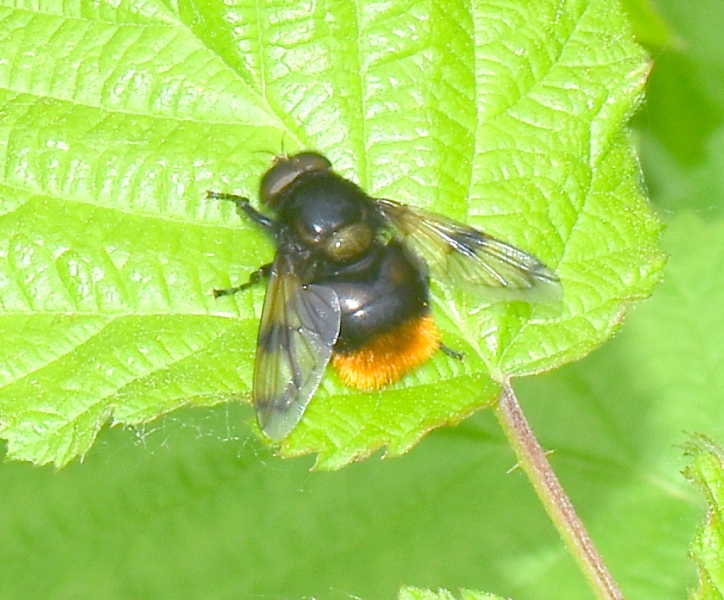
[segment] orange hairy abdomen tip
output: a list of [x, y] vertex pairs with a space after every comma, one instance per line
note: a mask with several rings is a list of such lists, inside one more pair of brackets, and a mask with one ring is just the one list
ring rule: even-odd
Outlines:
[[430, 314], [408, 321], [392, 331], [376, 336], [359, 349], [349, 353], [335, 353], [332, 360], [341, 380], [347, 385], [362, 390], [374, 390], [396, 382], [409, 372], [429, 360], [440, 345], [440, 335], [432, 317]]

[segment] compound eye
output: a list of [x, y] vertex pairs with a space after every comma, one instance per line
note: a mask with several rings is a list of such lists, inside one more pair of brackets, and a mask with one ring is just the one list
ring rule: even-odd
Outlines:
[[328, 159], [319, 153], [309, 151], [305, 151], [297, 154], [290, 157], [290, 161], [296, 165], [300, 172], [306, 172], [318, 170], [326, 170], [331, 169], [332, 165]]
[[267, 206], [274, 207], [280, 193], [292, 183], [299, 173], [294, 164], [289, 159], [280, 159], [263, 177], [260, 186], [260, 198], [262, 203]]
[[373, 233], [371, 228], [365, 223], [356, 223], [351, 225], [344, 227], [330, 235], [323, 243], [325, 253], [334, 261], [346, 261], [357, 257], [368, 249], [373, 240]]
[[308, 172], [331, 169], [331, 162], [322, 155], [312, 152], [303, 152], [295, 155], [278, 157], [271, 169], [269, 169], [262, 179], [260, 187], [260, 199], [263, 204], [273, 209], [281, 193], [301, 175]]

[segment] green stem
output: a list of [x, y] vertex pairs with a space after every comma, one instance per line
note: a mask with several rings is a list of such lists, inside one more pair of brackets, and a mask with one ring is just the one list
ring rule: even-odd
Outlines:
[[624, 600], [623, 596], [595, 547], [573, 506], [563, 489], [525, 417], [510, 384], [505, 382], [497, 409], [497, 416], [509, 440], [515, 451], [520, 465], [527, 474], [546, 510], [575, 559], [584, 573], [597, 597], [601, 600]]

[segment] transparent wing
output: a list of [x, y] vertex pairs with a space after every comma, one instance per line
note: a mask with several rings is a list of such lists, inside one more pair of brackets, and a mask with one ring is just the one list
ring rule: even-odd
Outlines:
[[271, 271], [262, 316], [258, 338], [253, 387], [253, 396], [259, 424], [264, 433], [273, 441], [279, 441], [288, 435], [298, 422], [319, 385], [331, 356], [340, 328], [340, 310], [338, 298], [331, 288], [313, 285], [302, 286], [284, 257], [277, 255]]
[[378, 204], [384, 215], [396, 228], [399, 236], [407, 247], [426, 262], [433, 276], [437, 278], [450, 281], [490, 300], [520, 300], [528, 302], [556, 302], [562, 298], [563, 290], [558, 276], [535, 257], [518, 248], [490, 236], [478, 230], [437, 214], [384, 199], [377, 199]]

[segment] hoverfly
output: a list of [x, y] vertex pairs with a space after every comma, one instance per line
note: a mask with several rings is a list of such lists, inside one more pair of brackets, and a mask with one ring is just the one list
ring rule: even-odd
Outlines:
[[275, 219], [256, 210], [244, 196], [208, 191], [207, 198], [233, 201], [239, 210], [272, 236], [277, 249], [274, 261], [259, 268], [244, 285], [214, 291], [215, 297], [236, 293], [268, 277], [268, 285], [259, 329], [253, 383], [253, 401], [261, 430], [273, 441], [282, 441], [296, 426], [319, 385], [328, 364], [332, 362], [344, 384], [363, 390], [374, 390], [394, 382], [426, 361], [439, 349], [445, 350], [430, 311], [428, 274], [464, 286], [492, 300], [538, 302], [559, 301], [563, 293], [558, 276], [531, 254], [475, 229], [431, 212], [389, 200], [372, 198], [357, 185], [334, 172], [330, 161], [319, 153], [309, 151], [277, 157], [260, 182], [260, 202], [276, 214]]

